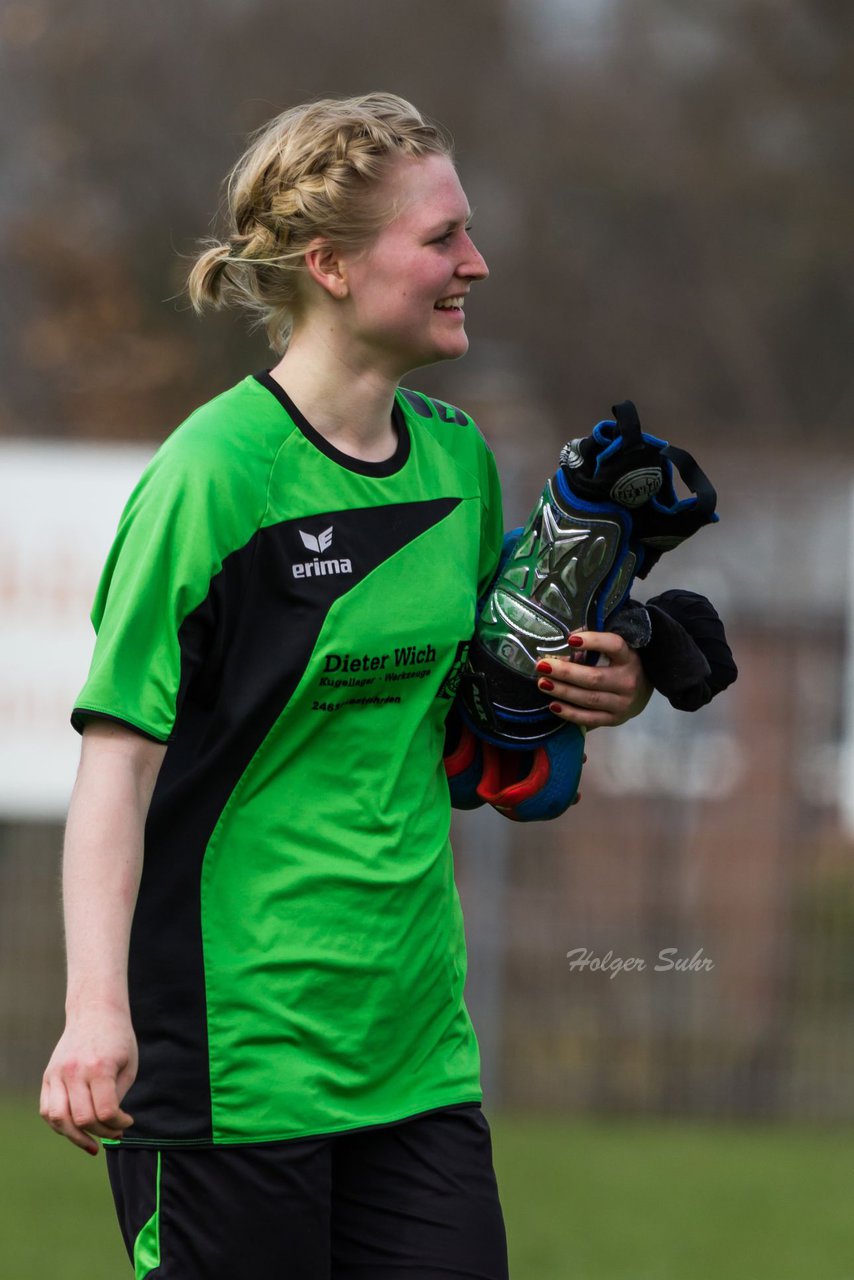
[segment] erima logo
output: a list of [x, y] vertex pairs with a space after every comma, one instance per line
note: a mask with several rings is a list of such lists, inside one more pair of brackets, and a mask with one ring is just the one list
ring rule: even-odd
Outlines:
[[324, 554], [331, 546], [333, 535], [333, 526], [329, 526], [317, 536], [299, 530], [300, 538], [307, 549], [316, 553], [315, 559], [305, 562], [297, 562], [292, 565], [292, 573], [295, 578], [344, 574], [352, 574], [352, 564], [350, 559], [330, 557], [322, 560], [316, 557]]
[[306, 548], [318, 554], [326, 551], [332, 543], [333, 529], [331, 525], [317, 537], [299, 530], [300, 536]]

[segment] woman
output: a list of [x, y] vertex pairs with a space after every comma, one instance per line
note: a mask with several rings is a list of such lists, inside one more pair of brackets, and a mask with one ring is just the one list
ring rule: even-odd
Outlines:
[[[84, 742], [67, 828], [64, 879], [69, 975], [66, 1028], [45, 1073], [41, 1112], [53, 1128], [93, 1155], [105, 1139], [111, 1182], [136, 1276], [237, 1277], [273, 1274], [286, 1256], [288, 1276], [506, 1276], [504, 1234], [481, 1099], [477, 1045], [463, 999], [466, 951], [447, 835], [450, 805], [441, 757], [449, 675], [473, 630], [475, 602], [496, 569], [504, 530], [493, 456], [467, 415], [398, 386], [406, 371], [466, 353], [465, 297], [489, 273], [470, 236], [470, 213], [444, 135], [401, 98], [380, 93], [295, 107], [262, 129], [230, 178], [231, 237], [200, 256], [188, 283], [194, 305], [240, 303], [262, 318], [280, 362], [201, 407], [161, 447], [127, 504], [92, 610], [98, 636], [91, 672], [71, 717]], [[636, 657], [617, 636], [586, 633], [587, 646], [607, 652], [612, 664], [602, 671], [555, 660], [550, 683], [560, 717], [588, 727], [618, 723], [639, 711], [649, 693]]]

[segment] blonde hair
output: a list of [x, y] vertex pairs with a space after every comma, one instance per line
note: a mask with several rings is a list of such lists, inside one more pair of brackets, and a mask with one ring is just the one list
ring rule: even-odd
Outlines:
[[393, 94], [378, 92], [356, 97], [320, 100], [288, 109], [253, 134], [251, 143], [226, 180], [228, 240], [205, 240], [206, 247], [188, 274], [187, 288], [194, 310], [238, 304], [255, 315], [255, 327], [265, 326], [272, 350], [283, 353], [300, 307], [300, 280], [305, 274], [304, 252], [314, 239], [321, 236], [343, 250], [357, 251], [368, 243], [394, 213], [369, 197], [396, 158], [443, 154], [453, 159], [453, 142], [440, 126], [424, 118], [411, 103]]

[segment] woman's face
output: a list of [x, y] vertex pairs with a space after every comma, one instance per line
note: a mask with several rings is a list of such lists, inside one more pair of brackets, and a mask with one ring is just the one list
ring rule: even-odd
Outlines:
[[464, 355], [468, 348], [463, 307], [473, 282], [487, 278], [488, 268], [469, 236], [470, 209], [453, 164], [446, 156], [433, 155], [420, 159], [400, 158], [384, 181], [377, 197], [392, 204], [396, 214], [363, 252], [344, 259], [348, 288], [347, 304], [350, 336], [396, 378], [413, 368]]

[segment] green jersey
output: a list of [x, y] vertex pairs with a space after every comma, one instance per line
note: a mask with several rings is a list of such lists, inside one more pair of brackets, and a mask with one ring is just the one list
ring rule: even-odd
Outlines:
[[245, 379], [192, 415], [160, 448], [128, 501], [91, 612], [97, 636], [91, 671], [71, 716], [77, 730], [93, 715], [114, 718], [168, 745], [147, 816], [142, 878], [132, 926], [129, 971], [132, 1016], [140, 1050], [139, 1073], [124, 1103], [135, 1120], [123, 1143], [200, 1145], [279, 1140], [379, 1124], [480, 1097], [478, 1046], [464, 1002], [465, 940], [449, 842], [450, 805], [442, 758], [444, 722], [474, 623], [476, 601], [496, 569], [503, 534], [500, 492], [493, 457], [473, 422], [461, 411], [402, 388], [395, 396], [396, 453], [381, 463], [353, 460], [318, 435], [268, 373]]

